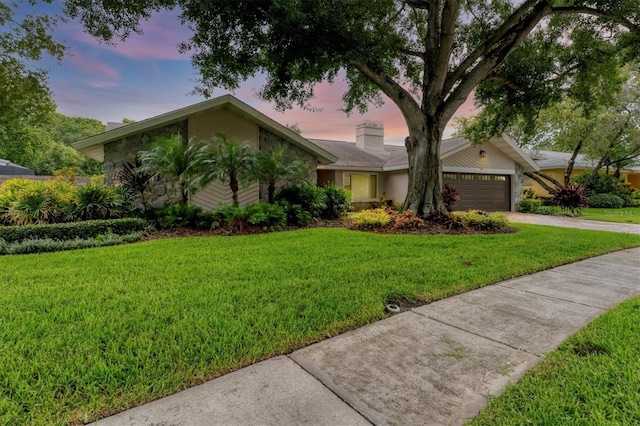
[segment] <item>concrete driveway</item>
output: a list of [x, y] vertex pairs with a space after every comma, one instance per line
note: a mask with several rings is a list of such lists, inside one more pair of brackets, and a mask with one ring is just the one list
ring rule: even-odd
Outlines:
[[587, 220], [576, 218], [557, 216], [538, 215], [513, 212], [504, 212], [510, 221], [520, 223], [555, 226], [560, 227], [574, 228], [615, 232], [629, 233], [634, 234], [640, 234], [640, 225], [636, 224], [632, 224], [608, 222]]

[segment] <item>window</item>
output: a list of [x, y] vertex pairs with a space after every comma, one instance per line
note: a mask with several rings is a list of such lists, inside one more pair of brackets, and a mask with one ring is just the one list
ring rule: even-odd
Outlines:
[[478, 180], [485, 181], [489, 181], [491, 180], [491, 176], [489, 175], [479, 175], [478, 178]]
[[377, 174], [363, 174], [343, 173], [343, 187], [351, 192], [353, 199], [377, 199]]
[[495, 181], [506, 181], [506, 176], [495, 176]]
[[443, 173], [443, 179], [452, 180], [456, 180], [457, 178], [457, 174], [455, 173]]
[[460, 174], [461, 180], [475, 180], [475, 175], [471, 174]]

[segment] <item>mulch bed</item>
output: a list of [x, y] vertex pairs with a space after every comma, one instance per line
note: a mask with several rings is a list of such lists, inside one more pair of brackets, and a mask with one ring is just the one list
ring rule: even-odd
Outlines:
[[[344, 228], [352, 230], [380, 234], [413, 235], [436, 235], [441, 234], [452, 235], [505, 234], [517, 232], [515, 228], [507, 227], [500, 229], [489, 229], [485, 230], [470, 228], [455, 228], [451, 229], [439, 224], [427, 222], [424, 226], [417, 228], [403, 228], [383, 227], [364, 229], [354, 226], [352, 222], [348, 220], [318, 220], [306, 228], [289, 226], [282, 230], [285, 231], [320, 227], [335, 228]], [[260, 234], [279, 231], [273, 231], [260, 227], [246, 226], [242, 230], [225, 227], [211, 230], [184, 228], [180, 228], [156, 231], [144, 237], [143, 241], [158, 239], [174, 238], [224, 236]]]

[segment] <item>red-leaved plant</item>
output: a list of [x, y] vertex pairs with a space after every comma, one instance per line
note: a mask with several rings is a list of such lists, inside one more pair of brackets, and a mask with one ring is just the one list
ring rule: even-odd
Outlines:
[[451, 212], [455, 204], [460, 198], [458, 193], [456, 189], [448, 184], [444, 184], [444, 186], [441, 191], [442, 200], [447, 210], [447, 211]]

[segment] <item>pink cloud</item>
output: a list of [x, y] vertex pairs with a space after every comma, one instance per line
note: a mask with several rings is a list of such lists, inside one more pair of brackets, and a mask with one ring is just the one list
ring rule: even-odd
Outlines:
[[143, 35], [133, 34], [125, 41], [112, 44], [103, 43], [85, 32], [80, 24], [74, 23], [68, 26], [67, 32], [73, 40], [97, 50], [108, 51], [124, 57], [138, 61], [153, 60], [188, 60], [189, 56], [180, 54], [177, 47], [179, 43], [188, 40], [191, 34], [187, 27], [180, 25], [176, 11], [163, 11], [155, 14], [148, 20], [141, 24]]

